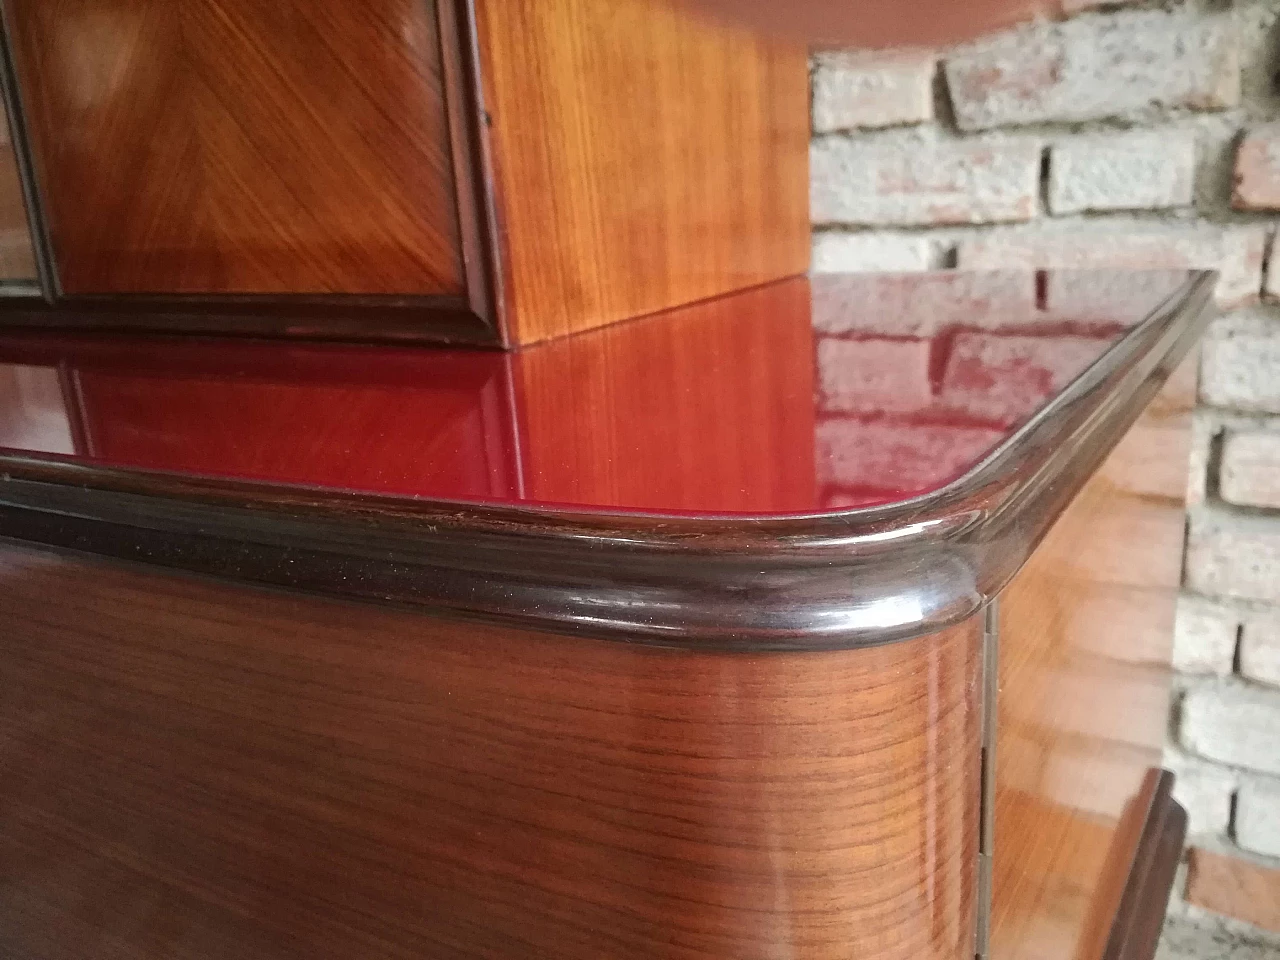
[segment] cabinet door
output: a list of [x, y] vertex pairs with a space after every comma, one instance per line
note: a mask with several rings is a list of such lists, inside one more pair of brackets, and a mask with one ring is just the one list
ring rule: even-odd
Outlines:
[[461, 294], [465, 288], [435, 4], [426, 0], [9, 0], [7, 7], [19, 81], [60, 287], [67, 294], [155, 293], [278, 294]]

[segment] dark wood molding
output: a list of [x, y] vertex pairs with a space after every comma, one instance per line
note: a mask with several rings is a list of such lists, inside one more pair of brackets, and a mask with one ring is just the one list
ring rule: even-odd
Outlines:
[[502, 257], [497, 246], [497, 211], [488, 148], [474, 9], [472, 0], [435, 0], [457, 200], [459, 229], [470, 310], [494, 329], [503, 344], [510, 344], [505, 322], [505, 302], [500, 284]]
[[966, 620], [1006, 585], [1184, 356], [1208, 322], [1213, 273], [1191, 274], [1183, 287], [975, 468], [935, 493], [882, 506], [808, 516], [686, 517], [464, 504], [105, 468], [43, 456], [0, 456], [0, 529], [12, 537], [198, 572], [349, 597], [393, 601], [528, 626], [671, 646], [747, 650], [848, 648], [906, 639]]
[[1161, 769], [1150, 774], [1155, 780], [1137, 850], [1130, 868], [1127, 882], [1101, 960], [1151, 960], [1155, 953], [1178, 863], [1180, 859], [1187, 828], [1187, 813], [1172, 797], [1174, 774]]
[[0, 300], [0, 325], [40, 329], [63, 329], [106, 332], [146, 332], [256, 336], [288, 336], [349, 341], [417, 341], [487, 346], [501, 344], [499, 331], [474, 310], [465, 298], [446, 296], [267, 295], [113, 296], [59, 296], [52, 304], [33, 298], [11, 297]]

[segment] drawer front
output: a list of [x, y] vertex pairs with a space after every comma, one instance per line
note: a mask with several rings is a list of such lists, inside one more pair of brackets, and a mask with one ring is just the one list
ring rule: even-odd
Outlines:
[[457, 295], [465, 291], [436, 5], [422, 0], [91, 0], [11, 0], [7, 8], [27, 127], [61, 291], [68, 295], [131, 293]]

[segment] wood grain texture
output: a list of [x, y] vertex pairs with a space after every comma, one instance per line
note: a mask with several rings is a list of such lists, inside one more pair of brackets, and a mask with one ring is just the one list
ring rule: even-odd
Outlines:
[[4, 546], [0, 562], [0, 808], [0, 954], [52, 958], [114, 957], [751, 958], [961, 958], [971, 950], [978, 783], [980, 632], [974, 622], [906, 643], [831, 654], [732, 656], [653, 649], [453, 623], [406, 612], [283, 595]]
[[14, 0], [7, 5], [26, 116], [62, 290], [68, 293], [248, 293], [459, 294], [464, 289], [435, 4], [419, 0], [355, 3], [333, 0]]
[[[1189, 401], [1176, 376], [1150, 406], [1064, 513], [1000, 599], [1000, 681], [996, 759], [995, 829], [991, 957], [1034, 957], [1038, 960], [1097, 960], [1106, 953], [1128, 884], [1146, 872], [1140, 850], [1159, 782], [1149, 772], [1160, 765], [1168, 713], [1173, 610], [1179, 585], [1184, 489], [1140, 467], [1151, 460], [1186, 464], [1189, 450]], [[1135, 927], [1132, 944], [1145, 943]]]
[[701, 21], [653, 0], [480, 0], [476, 6], [484, 99], [499, 225], [508, 339], [524, 344], [647, 313], [806, 271], [809, 257], [807, 59], [799, 47], [771, 46], [746, 30]]

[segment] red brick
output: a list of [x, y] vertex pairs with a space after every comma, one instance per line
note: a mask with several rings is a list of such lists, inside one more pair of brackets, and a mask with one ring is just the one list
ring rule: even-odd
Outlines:
[[1280, 210], [1280, 123], [1273, 123], [1250, 131], [1241, 142], [1238, 149], [1235, 168], [1235, 185], [1232, 201], [1234, 207], [1246, 210]]

